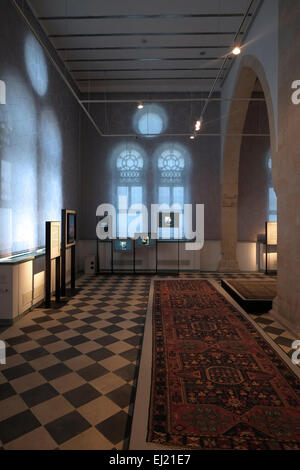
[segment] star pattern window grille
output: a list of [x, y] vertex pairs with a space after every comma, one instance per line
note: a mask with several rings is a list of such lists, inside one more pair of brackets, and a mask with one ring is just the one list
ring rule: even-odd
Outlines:
[[185, 166], [185, 162], [183, 157], [180, 151], [175, 149], [171, 150], [166, 150], [162, 153], [158, 159], [158, 167], [160, 171], [161, 178], [163, 181], [174, 182], [174, 183], [181, 180], [182, 176]]
[[117, 168], [119, 172], [120, 180], [122, 182], [137, 182], [140, 180], [143, 167], [143, 158], [137, 150], [133, 149], [127, 149], [120, 153], [117, 159]]

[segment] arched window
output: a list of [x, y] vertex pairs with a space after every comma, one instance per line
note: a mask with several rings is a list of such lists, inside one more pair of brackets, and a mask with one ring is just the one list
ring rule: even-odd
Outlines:
[[267, 158], [268, 183], [268, 221], [271, 222], [276, 222], [277, 220], [277, 197], [273, 186], [272, 175], [272, 162], [271, 155], [268, 155]]
[[164, 144], [158, 149], [157, 156], [157, 163], [158, 197], [159, 211], [163, 212], [168, 205], [171, 211], [179, 215], [174, 219], [178, 221], [178, 225], [171, 228], [159, 228], [158, 233], [160, 238], [182, 238], [184, 234], [184, 215], [183, 217], [184, 204], [188, 202], [188, 196], [187, 192], [188, 184], [188, 167], [189, 161], [187, 153], [184, 147], [179, 144]]
[[119, 181], [123, 180], [129, 182], [139, 181], [143, 167], [143, 158], [138, 150], [130, 147], [123, 150], [117, 158], [117, 169], [119, 172]]
[[162, 152], [158, 159], [158, 166], [160, 173], [161, 179], [167, 181], [168, 183], [172, 181], [176, 182], [177, 180], [180, 181], [185, 167], [185, 162], [184, 158], [182, 154], [179, 149], [173, 148], [168, 148]]
[[[115, 173], [117, 173], [117, 192], [116, 190], [118, 216], [117, 221], [117, 236], [120, 238], [134, 237], [134, 233], [130, 233], [130, 225], [137, 216], [127, 214], [128, 210], [132, 205], [143, 204], [145, 197], [145, 191], [143, 186], [144, 168], [144, 159], [142, 150], [137, 144], [127, 144], [119, 147], [115, 153]], [[136, 232], [143, 232], [142, 222], [137, 227]]]

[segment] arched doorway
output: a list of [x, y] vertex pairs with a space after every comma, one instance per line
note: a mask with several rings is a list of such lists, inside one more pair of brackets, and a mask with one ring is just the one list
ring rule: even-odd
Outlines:
[[[259, 80], [266, 102], [268, 113], [270, 132], [270, 143], [272, 159], [272, 174], [275, 190], [276, 192], [277, 150], [277, 139], [275, 129], [275, 123], [272, 100], [270, 91], [263, 67], [259, 61], [254, 57], [246, 54], [241, 61], [240, 67], [237, 77], [227, 122], [226, 134], [224, 143], [221, 188], [221, 260], [219, 266], [219, 271], [224, 272], [234, 272], [239, 270], [237, 258], [237, 221], [238, 213], [237, 209], [238, 199], [239, 167], [240, 156], [243, 132], [250, 99], [256, 84], [257, 80]], [[235, 100], [243, 98], [243, 102]]]

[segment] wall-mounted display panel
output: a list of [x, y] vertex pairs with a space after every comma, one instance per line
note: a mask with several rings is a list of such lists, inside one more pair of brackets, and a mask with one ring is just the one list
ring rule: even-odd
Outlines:
[[76, 244], [77, 234], [77, 216], [76, 211], [67, 209], [63, 209], [62, 212], [62, 243], [63, 247], [68, 247], [72, 246]]
[[278, 244], [277, 235], [277, 222], [267, 222], [266, 225], [267, 244], [268, 245], [276, 245]]
[[60, 243], [61, 241], [60, 236], [61, 230], [61, 226], [60, 222], [56, 221], [52, 222], [50, 222], [50, 259], [54, 259], [60, 257]]

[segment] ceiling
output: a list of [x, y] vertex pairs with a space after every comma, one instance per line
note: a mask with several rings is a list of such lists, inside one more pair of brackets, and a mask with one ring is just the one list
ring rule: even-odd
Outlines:
[[[28, 0], [28, 3], [43, 29], [67, 67], [81, 92], [167, 92], [205, 91], [210, 89], [226, 54], [231, 51], [235, 35], [251, 2], [246, 0], [110, 0]], [[261, 1], [255, 0], [242, 29], [240, 39], [244, 39]], [[221, 76], [219, 87], [234, 58], [230, 58]]]

